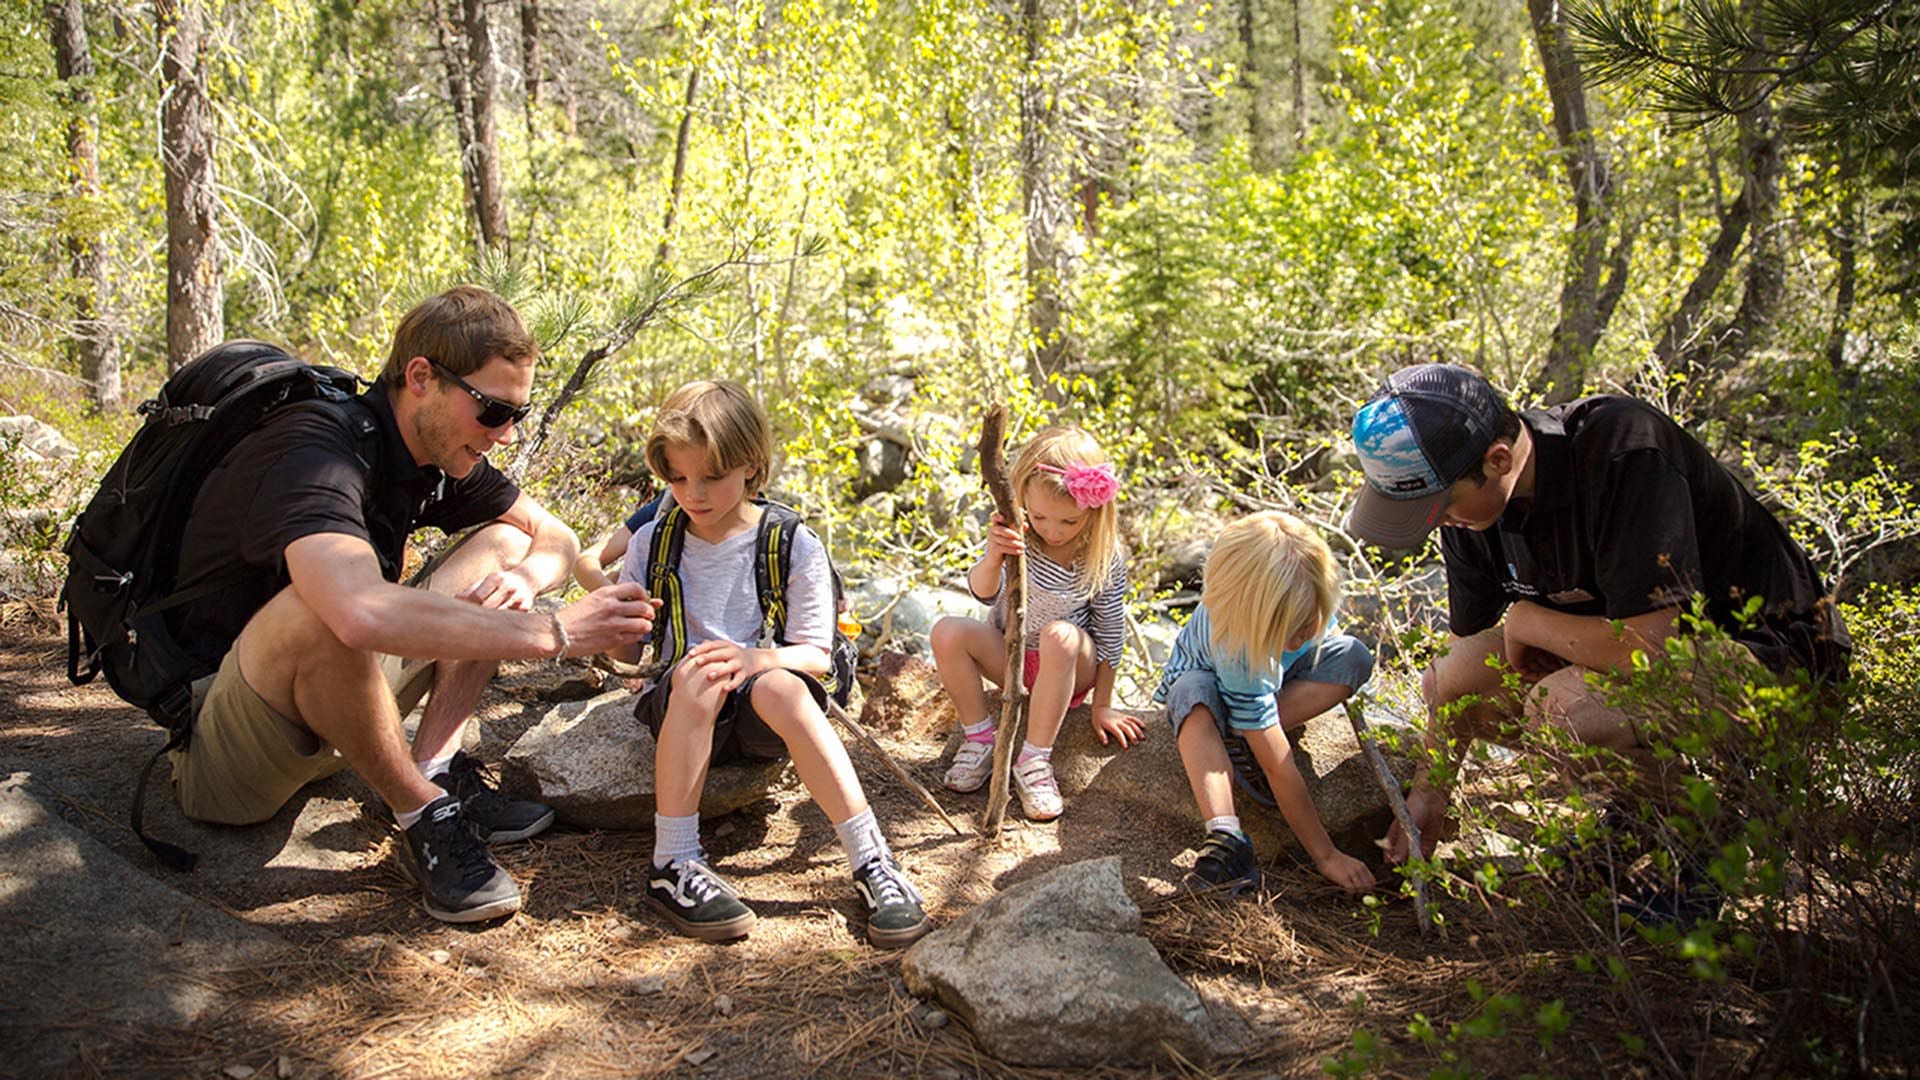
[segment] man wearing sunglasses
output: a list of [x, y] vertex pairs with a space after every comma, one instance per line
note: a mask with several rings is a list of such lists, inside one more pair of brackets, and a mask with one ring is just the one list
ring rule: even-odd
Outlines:
[[[549, 808], [495, 791], [478, 764], [460, 750], [465, 725], [500, 659], [586, 655], [646, 639], [655, 607], [638, 584], [609, 585], [553, 613], [532, 611], [535, 596], [565, 581], [579, 544], [573, 532], [486, 461], [488, 452], [511, 444], [528, 413], [538, 349], [514, 308], [489, 291], [465, 285], [424, 301], [403, 316], [378, 383], [351, 403], [283, 408], [248, 436], [210, 473], [193, 507], [183, 539], [179, 589], [209, 588], [178, 617], [179, 638], [219, 672], [197, 683], [193, 739], [173, 756], [176, 793], [188, 818], [244, 825], [273, 818], [304, 784], [349, 767], [384, 800], [400, 829], [398, 856], [432, 916], [448, 922], [477, 922], [514, 912], [522, 901], [516, 882], [491, 857], [485, 845], [529, 838], [553, 822]], [[423, 589], [400, 585], [408, 534], [425, 526], [453, 533], [480, 525], [437, 567]], [[400, 719], [425, 695], [426, 705], [410, 746]]]

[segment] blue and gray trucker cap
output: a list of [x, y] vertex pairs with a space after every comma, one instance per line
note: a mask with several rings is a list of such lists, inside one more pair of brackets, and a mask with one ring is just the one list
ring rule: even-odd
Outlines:
[[1367, 480], [1346, 520], [1346, 531], [1383, 548], [1402, 549], [1417, 546], [1438, 523], [1449, 500], [1450, 488], [1479, 462], [1495, 438], [1505, 406], [1498, 392], [1480, 375], [1461, 366], [1433, 363], [1407, 367], [1392, 374], [1353, 418], [1352, 436]]

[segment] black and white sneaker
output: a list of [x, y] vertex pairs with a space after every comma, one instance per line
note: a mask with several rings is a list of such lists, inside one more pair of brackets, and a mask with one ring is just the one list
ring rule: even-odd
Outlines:
[[673, 863], [664, 868], [649, 866], [646, 893], [647, 904], [663, 915], [683, 934], [705, 941], [725, 941], [747, 936], [756, 921], [756, 916], [739, 898], [734, 889], [714, 872], [700, 856]]
[[869, 915], [869, 942], [877, 947], [898, 948], [910, 944], [925, 934], [930, 927], [923, 906], [923, 898], [890, 855], [881, 855], [870, 860], [854, 873], [855, 885], [866, 905]]
[[492, 844], [525, 840], [542, 832], [552, 825], [556, 815], [552, 809], [538, 802], [511, 797], [494, 787], [487, 769], [463, 751], [456, 751], [448, 770], [433, 778], [433, 782], [462, 801], [465, 815], [474, 825], [485, 842]]
[[430, 915], [446, 923], [468, 923], [484, 921], [513, 913], [521, 907], [522, 896], [511, 875], [492, 860], [473, 825], [464, 815], [461, 801], [449, 794], [429, 802], [416, 824], [404, 830], [398, 849], [399, 864], [410, 879], [422, 888], [423, 904]]

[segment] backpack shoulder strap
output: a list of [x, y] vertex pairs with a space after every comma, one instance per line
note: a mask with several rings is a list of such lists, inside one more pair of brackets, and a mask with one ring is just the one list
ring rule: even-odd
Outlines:
[[762, 515], [757, 534], [755, 566], [756, 586], [763, 618], [776, 644], [785, 646], [787, 621], [786, 590], [790, 578], [794, 540], [802, 521], [797, 511], [778, 502], [767, 500], [762, 503]]
[[[645, 574], [649, 595], [663, 601], [652, 637], [658, 660], [667, 666], [677, 662], [686, 652], [687, 633], [679, 567], [689, 523], [685, 511], [676, 504], [669, 504], [653, 522], [654, 529], [647, 551]], [[672, 655], [665, 655], [669, 647]]]

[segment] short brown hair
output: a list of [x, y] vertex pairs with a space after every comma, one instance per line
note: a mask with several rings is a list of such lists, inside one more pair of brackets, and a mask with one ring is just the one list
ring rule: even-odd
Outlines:
[[645, 447], [649, 466], [663, 481], [668, 479], [667, 453], [670, 448], [690, 446], [700, 448], [709, 464], [722, 473], [747, 465], [751, 471], [745, 488], [749, 496], [757, 495], [769, 478], [772, 452], [771, 428], [763, 409], [740, 383], [729, 380], [714, 381], [700, 380], [681, 385], [662, 404]]
[[391, 350], [380, 377], [390, 388], [404, 384], [406, 363], [414, 356], [425, 356], [455, 375], [466, 376], [475, 372], [496, 356], [517, 366], [536, 362], [539, 348], [518, 312], [505, 299], [485, 288], [464, 284], [422, 301], [406, 313], [395, 330]]

